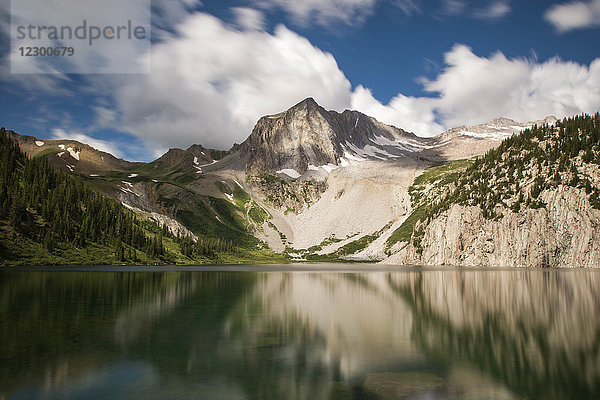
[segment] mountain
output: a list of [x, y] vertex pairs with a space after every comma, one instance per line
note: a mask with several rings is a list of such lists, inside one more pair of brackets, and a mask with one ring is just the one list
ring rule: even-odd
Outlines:
[[415, 181], [412, 188], [414, 217], [403, 235], [398, 234], [387, 243], [394, 255], [386, 262], [481, 266], [600, 267], [600, 113], [593, 116], [584, 115], [555, 122], [553, 126], [547, 124], [533, 127], [506, 139], [496, 149], [473, 161], [462, 172], [432, 171]]
[[337, 166], [368, 159], [388, 159], [402, 156], [429, 145], [432, 141], [419, 138], [412, 133], [379, 122], [373, 118], [356, 111], [347, 110], [340, 114], [335, 111], [327, 111], [316, 103], [313, 98], [308, 98], [282, 113], [263, 117], [258, 121], [249, 137], [241, 146], [241, 151], [249, 158], [245, 169], [249, 173], [282, 173], [292, 178], [297, 178], [308, 171], [328, 171]]
[[73, 140], [39, 140], [32, 136], [18, 134], [10, 130], [6, 130], [6, 133], [10, 139], [17, 142], [24, 153], [31, 157], [42, 155], [48, 159], [49, 164], [58, 169], [67, 172], [74, 172], [82, 174], [101, 174], [116, 171], [125, 171], [133, 167], [137, 163], [132, 163], [118, 158], [108, 153], [96, 149], [86, 144]]
[[137, 221], [135, 215], [116, 202], [99, 194], [86, 185], [80, 176], [62, 173], [49, 165], [48, 158], [40, 157], [29, 158], [20, 150], [19, 145], [12, 140], [14, 133], [9, 134], [2, 128], [0, 132], [0, 187], [0, 263], [11, 262], [21, 262], [27, 265], [64, 263], [75, 264], [104, 264], [112, 262], [174, 262], [164, 250], [161, 229], [157, 224]]
[[534, 126], [553, 125], [558, 121], [554, 116], [549, 116], [541, 120], [532, 121], [524, 123], [519, 123], [511, 119], [501, 117], [493, 120], [487, 123], [473, 126], [461, 126], [453, 128], [441, 134], [441, 139], [446, 140], [460, 136], [467, 137], [472, 137], [478, 139], [502, 140], [507, 138], [526, 129], [530, 129]]
[[[171, 204], [171, 210], [175, 210], [173, 202], [191, 196], [173, 180], [178, 173], [178, 169], [188, 156], [196, 152], [219, 156], [223, 152], [206, 150], [194, 146], [190, 151], [174, 151], [153, 163], [128, 163], [79, 143], [58, 141], [46, 143], [31, 137], [23, 137], [3, 128], [0, 131], [0, 247], [0, 265], [51, 265], [158, 264], [224, 262], [232, 261], [261, 262], [283, 259], [269, 251], [256, 249], [257, 240], [247, 233], [244, 225], [220, 199], [208, 199], [197, 196], [192, 204], [200, 209], [189, 224], [197, 234], [193, 233], [160, 207], [165, 203]], [[104, 171], [105, 176], [83, 174], [76, 172], [91, 166], [97, 158], [121, 166], [122, 170]], [[56, 146], [60, 151], [63, 145], [74, 163], [82, 162], [83, 167], [63, 170], [50, 164], [57, 159]], [[144, 177], [134, 183], [124, 179], [134, 180], [139, 175], [130, 171], [145, 169], [155, 172], [157, 168], [172, 175], [163, 176], [163, 183]], [[209, 203], [212, 208], [202, 208], [203, 202]], [[193, 157], [191, 161], [194, 166], [200, 161]], [[178, 161], [177, 156], [183, 152], [185, 156]], [[176, 217], [188, 222], [178, 212]], [[30, 149], [28, 156], [21, 148]], [[218, 210], [219, 214], [212, 214], [211, 210]], [[220, 214], [225, 222], [218, 221]], [[130, 204], [125, 200], [134, 198]], [[158, 197], [148, 196], [158, 193]]]
[[207, 167], [211, 165], [228, 154], [228, 151], [223, 151], [211, 149], [205, 149], [203, 146], [195, 144], [184, 150], [176, 148], [172, 148], [166, 153], [158, 159], [152, 162], [148, 165], [152, 170], [152, 174], [160, 176], [171, 176], [173, 177], [193, 171], [197, 173], [201, 173], [203, 167]]
[[[564, 125], [582, 124], [576, 128], [586, 137], [584, 147], [594, 140], [594, 119], [558, 121], [553, 117], [523, 124], [503, 117], [481, 125], [456, 127], [431, 138], [422, 138], [356, 111], [328, 111], [309, 98], [281, 113], [262, 117], [244, 142], [228, 151], [217, 151], [194, 145], [187, 149], [172, 149], [151, 163], [129, 163], [74, 141], [46, 141], [13, 133], [8, 133], [30, 157], [47, 159], [49, 164], [80, 177], [91, 188], [117, 201], [143, 219], [151, 220], [175, 238], [186, 238], [177, 245], [183, 255], [178, 262], [203, 262], [207, 253], [198, 250], [196, 244], [223, 241], [238, 249], [221, 257], [218, 251], [210, 253], [222, 262], [244, 260], [365, 260], [404, 264], [410, 263], [473, 265], [575, 265], [594, 253], [597, 240], [594, 235], [579, 238], [579, 233], [596, 229], [596, 214], [578, 209], [569, 214], [575, 204], [586, 204], [593, 209], [593, 196], [584, 198], [577, 194], [568, 201], [557, 195], [570, 190], [562, 185], [541, 188], [540, 179], [554, 170], [547, 165], [567, 166], [581, 158], [581, 178], [587, 177], [590, 193], [595, 193], [599, 182], [593, 179], [594, 152], [583, 157], [569, 152], [567, 158], [546, 159], [535, 165], [529, 154], [539, 157], [549, 148], [562, 148], [539, 133], [550, 136], [560, 132]], [[570, 253], [570, 257], [547, 256], [530, 248], [541, 240], [542, 233], [527, 235], [531, 230], [549, 227], [568, 236], [555, 235], [562, 241], [572, 237], [589, 241], [591, 247], [585, 249], [553, 247], [554, 251]], [[533, 184], [541, 197], [556, 198], [556, 207], [589, 225], [580, 232], [572, 231], [573, 221], [556, 218], [528, 219], [523, 216], [543, 213], [537, 198], [528, 196]], [[503, 192], [507, 184], [499, 174], [515, 170], [512, 165], [520, 165], [521, 175], [514, 175], [510, 185], [518, 184], [523, 196], [520, 211], [507, 198], [518, 194]], [[446, 218], [446, 212], [475, 213], [469, 224]], [[511, 257], [498, 255], [510, 247], [515, 238], [525, 242], [523, 249], [506, 251]], [[504, 223], [520, 227], [504, 230], [495, 225], [496, 221], [510, 214], [515, 213]], [[490, 245], [503, 240], [492, 256], [485, 255]], [[467, 204], [463, 201], [478, 192], [479, 204]], [[499, 199], [506, 204], [502, 212], [497, 201], [492, 207], [489, 199]], [[566, 173], [554, 181], [561, 182], [570, 179]], [[494, 162], [480, 162], [489, 158], [494, 154]], [[460, 201], [453, 197], [459, 187]], [[492, 239], [481, 242], [482, 236]]]
[[384, 124], [371, 117], [356, 111], [347, 110], [342, 113], [324, 109], [311, 98], [307, 98], [284, 112], [278, 114], [265, 116], [258, 121], [249, 137], [241, 144], [241, 153], [246, 156], [246, 172], [251, 175], [264, 173], [277, 174], [285, 178], [293, 178], [323, 176], [339, 166], [345, 166], [366, 160], [391, 160], [396, 158], [417, 157], [426, 158], [432, 161], [445, 161], [470, 157], [483, 153], [497, 145], [499, 141], [532, 126], [556, 123], [556, 118], [551, 116], [539, 121], [519, 123], [507, 118], [499, 118], [482, 125], [456, 127], [431, 138], [423, 138], [390, 125]]

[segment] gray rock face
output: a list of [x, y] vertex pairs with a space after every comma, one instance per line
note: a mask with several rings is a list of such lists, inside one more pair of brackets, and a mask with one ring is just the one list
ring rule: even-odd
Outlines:
[[400, 257], [405, 264], [417, 263], [431, 265], [491, 266], [496, 267], [600, 267], [600, 211], [592, 208], [583, 190], [565, 186], [560, 186], [556, 189], [544, 191], [541, 196], [547, 204], [546, 208], [522, 210], [518, 213], [507, 212], [500, 220], [488, 220], [483, 217], [480, 208], [455, 205], [430, 222], [421, 243], [423, 250], [422, 255], [418, 254], [411, 243], [401, 251]]
[[316, 103], [312, 98], [308, 98], [283, 113], [262, 117], [255, 126], [250, 136], [241, 146], [240, 151], [248, 156], [247, 171], [251, 173], [274, 173], [279, 170], [290, 169], [302, 174], [308, 170], [309, 165], [320, 166], [329, 164], [338, 165], [345, 152], [352, 152], [352, 147], [362, 149], [369, 145], [381, 150], [381, 154], [389, 153], [390, 149], [385, 149], [386, 146], [381, 144], [382, 140], [395, 141], [405, 139], [419, 140], [416, 136], [397, 128], [380, 123], [374, 119], [356, 111], [347, 110], [340, 114], [334, 111], [327, 111]]

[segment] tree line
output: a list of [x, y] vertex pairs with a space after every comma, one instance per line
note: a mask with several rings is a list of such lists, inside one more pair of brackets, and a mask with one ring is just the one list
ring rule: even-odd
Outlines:
[[64, 173], [50, 166], [46, 157], [27, 157], [20, 149], [18, 143], [10, 139], [5, 129], [0, 128], [0, 219], [6, 226], [5, 232], [8, 237], [23, 236], [43, 245], [48, 252], [53, 252], [59, 243], [69, 243], [79, 248], [83, 248], [92, 243], [103, 245], [114, 246], [116, 259], [123, 261], [127, 259], [136, 260], [138, 250], [155, 259], [161, 259], [166, 255], [159, 226], [155, 225], [148, 227], [159, 233], [148, 234], [134, 214], [115, 201], [106, 197], [90, 188], [82, 178]]

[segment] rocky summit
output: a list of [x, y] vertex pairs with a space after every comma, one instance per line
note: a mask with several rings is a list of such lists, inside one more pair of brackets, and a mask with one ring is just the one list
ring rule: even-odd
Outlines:
[[328, 169], [355, 161], [370, 159], [383, 159], [394, 158], [428, 145], [432, 141], [422, 139], [401, 129], [380, 123], [373, 118], [356, 111], [347, 110], [342, 113], [326, 110], [315, 102], [313, 98], [308, 98], [282, 113], [263, 117], [258, 121], [248, 139], [242, 144], [241, 152], [246, 154], [248, 158], [247, 169], [248, 173], [278, 173], [282, 171], [292, 178], [300, 176], [307, 171], [322, 168]]

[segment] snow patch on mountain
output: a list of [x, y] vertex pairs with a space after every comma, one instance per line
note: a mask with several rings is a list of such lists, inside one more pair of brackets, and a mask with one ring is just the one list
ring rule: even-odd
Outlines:
[[286, 175], [293, 179], [296, 179], [300, 177], [302, 175], [293, 169], [281, 169], [283, 170], [279, 170], [275, 172], [279, 174], [281, 173]]
[[134, 185], [130, 182], [126, 181], [122, 181], [123, 184], [125, 184], [125, 186], [120, 186], [119, 184], [118, 188], [122, 191], [120, 192], [133, 194], [138, 197], [140, 196], [140, 195], [132, 190], [133, 186]]
[[70, 153], [71, 157], [72, 157], [78, 161], [80, 160], [80, 151], [75, 151], [72, 147], [68, 147], [67, 150]]
[[206, 167], [214, 164], [218, 162], [220, 160], [214, 160], [210, 163], [201, 165], [199, 165], [197, 157], [194, 157], [194, 164], [196, 165], [192, 166], [196, 169], [196, 172], [197, 174], [202, 173], [202, 167]]
[[328, 164], [320, 167], [320, 168], [324, 169], [327, 173], [329, 173], [334, 170], [338, 168], [338, 166], [334, 164]]

